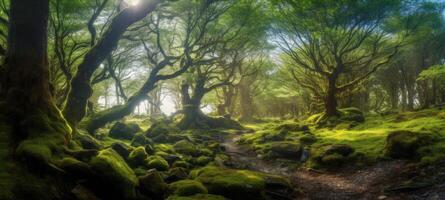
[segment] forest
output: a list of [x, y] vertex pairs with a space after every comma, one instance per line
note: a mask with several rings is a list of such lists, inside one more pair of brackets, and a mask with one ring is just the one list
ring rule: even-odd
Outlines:
[[306, 200], [445, 200], [445, 0], [0, 0], [0, 200], [282, 200], [302, 199]]

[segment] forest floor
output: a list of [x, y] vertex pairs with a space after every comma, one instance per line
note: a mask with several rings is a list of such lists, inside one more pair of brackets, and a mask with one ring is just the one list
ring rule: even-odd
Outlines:
[[279, 175], [285, 176], [289, 178], [294, 186], [303, 192], [294, 197], [289, 198], [320, 200], [327, 199], [331, 200], [354, 199], [386, 199], [390, 200], [421, 199], [426, 199], [437, 200], [445, 196], [445, 185], [435, 187], [423, 190], [394, 193], [386, 193], [385, 190], [389, 185], [402, 176], [401, 169], [406, 165], [405, 161], [396, 160], [379, 162], [371, 166], [363, 168], [347, 168], [334, 172], [327, 172], [319, 171], [303, 168], [291, 168], [283, 166], [283, 162], [268, 161], [257, 157], [255, 153], [251, 149], [244, 145], [240, 145], [236, 142], [241, 138], [242, 133], [236, 133], [225, 138], [222, 144], [230, 158], [231, 167], [239, 169], [245, 169]]

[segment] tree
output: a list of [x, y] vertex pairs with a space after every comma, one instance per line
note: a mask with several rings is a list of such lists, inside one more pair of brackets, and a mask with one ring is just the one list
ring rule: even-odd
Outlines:
[[8, 122], [11, 127], [12, 132], [10, 136], [15, 140], [10, 141], [18, 146], [15, 152], [17, 158], [25, 160], [32, 164], [30, 168], [47, 167], [52, 163], [53, 154], [60, 153], [63, 146], [69, 142], [71, 130], [58, 109], [55, 105], [49, 79], [49, 70], [47, 54], [47, 30], [49, 10], [49, 4], [48, 0], [16, 0], [11, 2], [10, 13], [10, 23], [8, 37], [8, 47], [5, 62], [1, 70], [0, 95], [1, 115], [8, 116]]
[[91, 83], [91, 78], [100, 65], [110, 54], [116, 47], [119, 40], [129, 26], [142, 19], [148, 14], [152, 12], [162, 0], [146, 0], [140, 2], [140, 4], [126, 8], [119, 13], [113, 20], [101, 39], [85, 54], [83, 61], [79, 65], [76, 73], [71, 81], [71, 88], [66, 105], [64, 110], [64, 114], [69, 123], [75, 128], [86, 114], [87, 103], [92, 94]]
[[[356, 86], [367, 78], [380, 67], [388, 63], [395, 54], [400, 46], [400, 42], [394, 42], [392, 37], [381, 26], [392, 12], [398, 8], [400, 1], [385, 1], [381, 0], [355, 1], [350, 0], [340, 1], [298, 1], [286, 0], [276, 4], [281, 11], [277, 12], [275, 28], [278, 39], [278, 44], [284, 52], [293, 62], [296, 69], [303, 69], [307, 72], [316, 74], [324, 80], [318, 84], [325, 84], [324, 103], [326, 116], [338, 116], [337, 105], [337, 98], [338, 94]], [[354, 80], [346, 80], [344, 75], [353, 72], [358, 73]]]

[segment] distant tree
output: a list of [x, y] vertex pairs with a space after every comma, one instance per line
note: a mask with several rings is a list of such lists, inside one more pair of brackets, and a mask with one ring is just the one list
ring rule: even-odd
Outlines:
[[[337, 95], [358, 85], [365, 80], [380, 67], [388, 63], [400, 47], [400, 43], [392, 36], [382, 28], [383, 22], [397, 9], [401, 2], [397, 0], [368, 0], [364, 1], [346, 0], [342, 1], [332, 0], [327, 1], [307, 0], [302, 1], [287, 0], [276, 3], [277, 8], [275, 29], [278, 44], [284, 52], [293, 62], [295, 70], [302, 69], [306, 72], [315, 74], [324, 80], [318, 83], [323, 85], [325, 113], [326, 117], [338, 115], [337, 106]], [[351, 80], [346, 80], [345, 75], [353, 72], [357, 75]]]

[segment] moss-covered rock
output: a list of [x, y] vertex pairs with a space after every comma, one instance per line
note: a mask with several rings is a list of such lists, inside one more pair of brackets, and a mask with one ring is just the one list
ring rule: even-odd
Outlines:
[[137, 124], [133, 123], [125, 124], [121, 122], [116, 122], [112, 127], [110, 130], [109, 134], [109, 138], [110, 137], [118, 139], [122, 139], [131, 140], [137, 132], [138, 132], [142, 131], [140, 127]]
[[178, 133], [179, 131], [180, 130], [173, 126], [169, 126], [168, 122], [163, 121], [159, 121], [159, 122], [154, 123], [145, 133], [146, 136], [155, 140], [155, 139], [169, 134]]
[[69, 157], [66, 157], [62, 159], [58, 165], [60, 168], [66, 172], [74, 177], [79, 178], [91, 177], [93, 173], [91, 168], [88, 164], [73, 158]]
[[204, 166], [211, 162], [212, 160], [213, 162], [213, 157], [205, 156], [199, 156], [197, 159], [196, 157], [195, 164], [200, 166]]
[[182, 180], [170, 184], [169, 186], [169, 190], [171, 191], [173, 195], [182, 196], [191, 196], [197, 194], [207, 194], [208, 192], [207, 188], [200, 182], [193, 180]]
[[131, 146], [136, 147], [149, 145], [153, 145], [153, 141], [152, 143], [151, 139], [147, 138], [144, 133], [139, 133], [135, 134], [131, 141]]
[[148, 155], [146, 152], [144, 147], [141, 146], [136, 148], [129, 154], [128, 159], [128, 161], [131, 165], [136, 166], [141, 166], [145, 164], [145, 160], [147, 159]]
[[117, 142], [113, 143], [110, 147], [120, 155], [121, 157], [126, 158], [127, 158], [132, 150], [132, 147], [129, 146], [124, 143], [120, 142]]
[[104, 150], [100, 151], [99, 155], [92, 159], [90, 163], [91, 166], [98, 176], [96, 180], [100, 183], [100, 188], [106, 191], [102, 191], [108, 198], [112, 198], [131, 199], [136, 197], [135, 188], [138, 184], [138, 180], [133, 171], [126, 163], [122, 157], [112, 149], [109, 148]]
[[177, 160], [179, 161], [175, 161], [172, 165], [173, 168], [178, 167], [187, 169], [191, 167], [189, 163], [185, 161]]
[[311, 134], [306, 134], [302, 136], [299, 139], [300, 143], [303, 144], [312, 144], [316, 142], [317, 142], [318, 138]]
[[156, 171], [153, 170], [148, 172], [145, 176], [139, 177], [139, 182], [140, 184], [139, 189], [141, 193], [147, 196], [153, 197], [155, 199], [163, 199], [165, 193], [167, 192], [168, 188], [168, 184], [165, 183], [160, 173]]
[[283, 142], [273, 142], [267, 145], [264, 150], [268, 158], [284, 158], [294, 160], [299, 160], [301, 156], [302, 151], [302, 147], [300, 143], [294, 142], [290, 142], [287, 141]]
[[335, 144], [333, 145], [329, 145], [322, 147], [316, 147], [316, 148], [312, 153], [314, 154], [311, 159], [310, 165], [314, 168], [323, 169], [335, 169], [340, 167], [349, 162], [355, 161], [353, 160], [356, 159], [352, 156], [355, 151], [351, 146], [344, 144]]
[[177, 142], [173, 145], [173, 148], [176, 152], [187, 155], [195, 156], [199, 154], [199, 152], [196, 148], [196, 145], [186, 140], [182, 140]]
[[306, 125], [302, 125], [298, 123], [285, 123], [278, 125], [275, 129], [275, 130], [279, 130], [294, 131], [309, 131], [309, 127]]
[[87, 149], [96, 149], [96, 150], [100, 149], [102, 145], [101, 145], [99, 141], [98, 141], [93, 137], [87, 134], [79, 133], [77, 134], [75, 134], [73, 139], [79, 142], [82, 147], [82, 148]]
[[172, 182], [182, 180], [187, 178], [188, 174], [188, 170], [186, 168], [178, 167], [174, 167], [170, 169], [167, 174], [168, 175], [165, 180], [168, 182]]
[[394, 131], [390, 133], [387, 137], [385, 151], [385, 155], [394, 158], [399, 159], [403, 158], [404, 159], [410, 159], [415, 158], [418, 154], [417, 150], [421, 147], [431, 144], [432, 138], [430, 134], [424, 133], [419, 133], [403, 130], [397, 130], [399, 131]]
[[159, 156], [150, 156], [145, 160], [146, 164], [149, 169], [155, 169], [159, 171], [167, 171], [169, 168], [169, 163], [163, 158]]
[[197, 195], [189, 196], [171, 196], [166, 200], [228, 200], [225, 197], [217, 195], [205, 194], [195, 194]]
[[336, 144], [332, 145], [329, 145], [325, 150], [323, 154], [326, 155], [339, 154], [343, 156], [348, 156], [354, 152], [355, 150], [351, 146], [344, 144]]
[[205, 167], [191, 172], [190, 176], [196, 180], [204, 184], [207, 188], [210, 194], [216, 194], [221, 195], [234, 200], [257, 199], [263, 199], [264, 197], [265, 180], [261, 175], [255, 172], [244, 170], [236, 170], [226, 169], [215, 167]]

